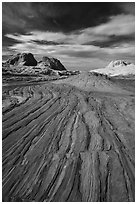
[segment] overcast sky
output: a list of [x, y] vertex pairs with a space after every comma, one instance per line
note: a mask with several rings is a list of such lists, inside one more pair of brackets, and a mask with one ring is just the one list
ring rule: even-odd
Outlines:
[[121, 59], [129, 61], [134, 63], [135, 53], [135, 3], [125, 3], [115, 2], [106, 3], [100, 2], [92, 3], [55, 3], [51, 2], [49, 3], [41, 2], [43, 3], [35, 2], [2, 2], [2, 18], [3, 22], [2, 26], [3, 34], [2, 43], [3, 51], [2, 53], [4, 58], [8, 55], [20, 52], [30, 52], [34, 54], [37, 59], [39, 59], [43, 56], [49, 56], [57, 58], [64, 64], [66, 68], [71, 69], [87, 70], [104, 67], [112, 60]]

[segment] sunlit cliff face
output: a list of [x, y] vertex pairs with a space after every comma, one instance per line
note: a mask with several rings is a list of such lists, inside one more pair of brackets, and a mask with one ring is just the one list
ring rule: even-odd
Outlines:
[[59, 59], [67, 68], [72, 69], [89, 70], [106, 66], [109, 61], [120, 59], [126, 60], [134, 63], [135, 47], [134, 43], [135, 23], [134, 9], [135, 5], [134, 3], [60, 3], [17, 3], [11, 2], [1, 4], [3, 9], [2, 13], [3, 25], [2, 24], [3, 32], [3, 57], [18, 52], [32, 52], [38, 60], [43, 55], [51, 56]]

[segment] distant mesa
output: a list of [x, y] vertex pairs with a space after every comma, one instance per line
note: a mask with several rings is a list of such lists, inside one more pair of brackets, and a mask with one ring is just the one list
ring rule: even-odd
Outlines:
[[106, 68], [95, 69], [90, 71], [90, 72], [94, 72], [104, 74], [110, 76], [131, 76], [135, 75], [135, 65], [129, 62], [127, 62], [123, 60], [117, 60], [115, 61], [111, 61], [108, 66], [104, 67]]
[[36, 66], [37, 64], [37, 62], [33, 55], [34, 54], [28, 53], [19, 53], [15, 55], [14, 55], [9, 59], [5, 62], [11, 65], [14, 65], [19, 66], [17, 65], [30, 66]]

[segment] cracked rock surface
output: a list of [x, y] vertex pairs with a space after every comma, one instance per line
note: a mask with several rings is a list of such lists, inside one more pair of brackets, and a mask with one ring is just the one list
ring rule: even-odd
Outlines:
[[[120, 87], [114, 86], [107, 81], [103, 86], [101, 81], [92, 83], [82, 77], [83, 81], [80, 83], [81, 78], [73, 77], [69, 79], [55, 83], [39, 83], [24, 85], [19, 85], [5, 86], [3, 89], [3, 116], [2, 120], [3, 130], [3, 201], [28, 202], [88, 202], [124, 202], [130, 202], [134, 201], [134, 103], [134, 95]], [[108, 87], [103, 90], [102, 86]]]

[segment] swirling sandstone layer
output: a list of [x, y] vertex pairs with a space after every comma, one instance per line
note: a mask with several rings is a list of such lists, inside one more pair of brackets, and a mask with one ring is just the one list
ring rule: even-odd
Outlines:
[[54, 84], [47, 83], [24, 86], [10, 86], [2, 89], [4, 98], [3, 105], [3, 197], [3, 201], [20, 201], [24, 202], [33, 201], [54, 201], [59, 202], [63, 201], [88, 202], [94, 201], [98, 202], [113, 201], [134, 201], [134, 97], [127, 94], [108, 93], [92, 91], [91, 92], [82, 90], [67, 84]]

